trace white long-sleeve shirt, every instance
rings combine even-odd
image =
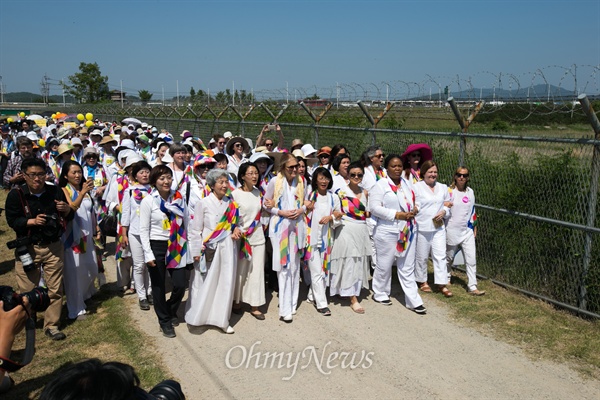
[[[150,240],[165,241],[169,240],[169,220],[166,214],[161,211],[159,205],[154,196],[148,194],[142,201],[140,205],[139,227],[140,231],[140,238],[146,263],[155,260],[155,257],[150,246]]]
[[[444,202],[450,201],[447,185],[436,182],[434,186],[434,190],[423,181],[418,181],[413,187],[415,195],[418,212],[416,219],[419,231],[424,232],[431,232],[444,229],[443,225],[438,228],[436,228],[433,222],[433,219],[440,211],[445,210],[447,215],[449,213],[450,209],[444,206]]]

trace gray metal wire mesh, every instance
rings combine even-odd
[[[496,281],[510,285],[568,307],[583,310],[589,315],[600,317],[600,251],[596,246],[586,247],[586,241],[593,242],[598,234],[600,217],[598,209],[589,210],[592,158],[595,142],[590,140],[561,138],[554,134],[533,139],[511,135],[471,134],[432,130],[374,129],[367,119],[358,114],[354,126],[338,126],[335,115],[318,123],[311,122],[296,108],[280,116],[278,120],[285,134],[285,146],[289,148],[293,139],[298,138],[316,147],[343,143],[355,161],[370,144],[379,144],[386,154],[401,154],[409,144],[422,142],[430,144],[439,167],[441,182],[450,183],[454,170],[462,163],[471,170],[471,186],[475,189],[480,225],[477,239],[478,272]],[[225,108],[217,118],[202,111],[173,110],[169,111],[106,108],[96,115],[105,120],[119,120],[126,116],[135,116],[161,129],[166,129],[176,136],[188,129],[207,143],[214,134],[227,131],[255,140],[264,124],[272,122],[273,118],[265,110],[254,109],[251,118],[241,119]],[[391,123],[378,125],[388,127],[407,125],[398,112]],[[585,227],[589,211],[596,214],[595,227]],[[446,119],[451,118],[451,112],[447,110],[432,111]]]

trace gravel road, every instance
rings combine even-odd
[[[348,302],[335,297],[330,307],[333,315],[325,317],[317,313],[311,304],[302,301],[292,324],[287,324],[278,320],[276,293],[268,298],[267,320],[259,321],[250,315],[247,308],[243,315],[232,314],[231,324],[236,333],[228,335],[216,328],[189,327],[183,322],[176,328],[177,338],[169,339],[161,336],[154,311],[140,311],[135,295],[123,298],[129,303],[132,316],[151,340],[148,348],[159,353],[174,378],[180,382],[188,399],[217,398],[275,398],[329,399],[334,398],[445,399],[600,399],[600,381],[584,379],[567,366],[547,361],[534,361],[518,348],[485,336],[452,320],[442,301],[425,299],[428,314],[420,316],[404,308],[398,300],[400,288],[396,281],[392,293],[393,305],[388,307],[374,302],[369,298],[361,301],[367,313],[360,315],[351,311]],[[114,281],[114,258],[106,263],[109,281]],[[306,299],[306,287],[301,285],[301,299]],[[184,303],[180,312],[180,321],[183,315]]]

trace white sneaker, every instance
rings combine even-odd
[[[293,315],[290,314],[290,315],[280,317],[280,321],[281,320],[285,322],[289,322],[288,323],[293,321]]]
[[[230,326],[229,326],[225,329],[223,329],[223,332],[227,334],[233,334],[235,333],[234,329]]]

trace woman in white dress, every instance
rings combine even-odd
[[[333,184],[333,179],[330,172],[326,168],[319,167],[313,172],[312,181],[312,191],[308,198],[312,209],[307,216],[307,244],[304,259],[308,264],[311,282],[307,301],[313,303],[318,312],[326,317],[331,315],[326,295],[326,287],[328,286],[331,260],[331,253],[333,245],[333,227],[339,226],[341,215],[339,197],[329,192]]]
[[[87,313],[85,301],[91,297],[96,291],[94,283],[98,273],[97,258],[93,242],[94,236],[100,239],[99,230],[90,193],[94,186],[93,180],[83,181],[83,168],[75,161],[69,160],[63,165],[59,179],[59,186],[62,187],[68,202],[75,212],[75,218],[69,222],[62,238],[65,247],[64,272],[64,283],[67,300],[68,318],[73,319],[80,318]]]
[[[377,258],[372,284],[374,301],[390,307],[392,303],[390,299],[392,266],[396,262],[398,276],[405,298],[405,307],[419,314],[427,313],[415,282],[415,215],[419,215],[420,211],[416,208],[413,192],[407,182],[402,177],[402,161],[399,155],[393,154],[386,157],[384,165],[387,172],[387,178],[379,180],[369,194],[369,204],[371,213],[376,219],[376,224],[373,235],[376,246]]]
[[[304,180],[297,175],[298,163],[293,154],[287,153],[281,157],[279,174],[269,182],[264,198],[264,205],[271,214],[271,220],[269,226],[269,237],[273,245],[272,269],[277,272],[279,291],[279,311],[280,319],[287,323],[291,323],[296,312],[299,292],[300,252],[304,247],[305,239],[305,231],[304,214],[307,207],[303,204],[305,193]]]
[[[234,296],[237,268],[238,252],[239,248],[236,241],[240,239],[241,235],[237,220],[239,211],[236,203],[227,195],[229,187],[227,171],[220,169],[214,169],[207,172],[206,183],[211,187],[211,193],[196,205],[190,228],[190,248],[194,263],[189,289],[189,297],[186,304],[185,321],[192,326],[211,325],[221,328],[225,333],[231,334],[235,331],[229,324]]]
[[[449,212],[450,198],[447,185],[437,182],[438,172],[437,164],[430,159],[421,166],[420,175],[423,180],[416,183],[413,187],[416,199],[416,206],[419,211],[416,217],[418,227],[415,278],[421,290],[425,292],[432,292],[427,282],[427,264],[430,253],[433,262],[434,274],[434,282],[440,292],[446,297],[453,297],[452,292],[447,288],[448,278],[446,260],[446,232],[444,224],[444,218]]]
[[[475,196],[473,190],[468,186],[469,178],[469,170],[464,167],[460,167],[455,171],[453,183],[448,190],[450,194],[452,204],[451,215],[447,220],[446,229],[446,255],[449,278],[455,255],[459,247],[462,249],[464,256],[466,269],[468,280],[468,294],[476,296],[485,295],[485,291],[478,290],[477,286],[476,267],[476,251],[475,240],[477,232],[477,219],[475,209]]]
[[[368,196],[366,191],[360,187],[364,174],[364,170],[360,162],[352,162],[348,168],[349,182],[346,189],[339,190],[337,194],[341,200],[342,224],[335,230],[334,243],[331,255],[331,271],[330,296],[338,295],[350,298],[351,307],[354,312],[361,314],[365,312],[358,299],[362,288],[369,289],[369,257],[371,253],[371,246],[366,221],[369,216],[368,207]]]
[[[233,313],[241,313],[241,302],[251,305],[251,315],[259,320],[264,320],[265,316],[258,308],[266,303],[265,292],[264,267],[265,261],[265,237],[261,221],[262,205],[262,196],[257,187],[259,176],[258,166],[251,162],[240,165],[238,172],[238,181],[242,186],[232,192],[233,200],[239,205],[239,224],[242,234],[234,297]]]

